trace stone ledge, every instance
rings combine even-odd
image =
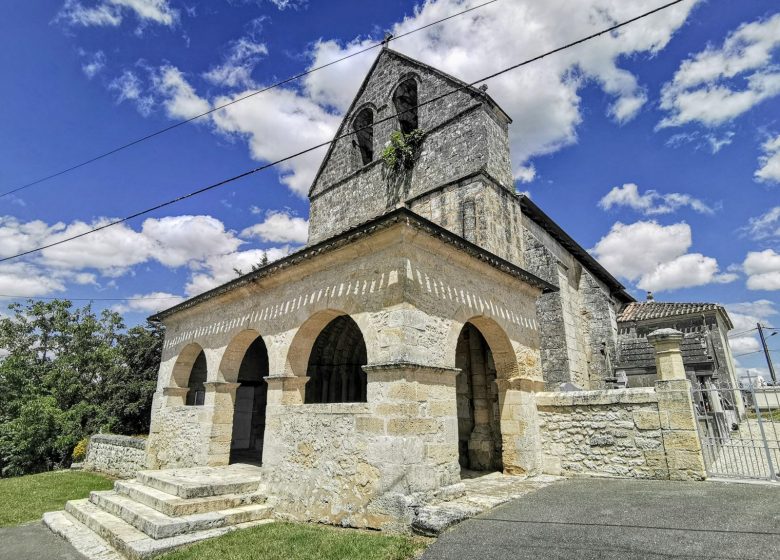
[[[368,403],[360,402],[355,403],[342,403],[306,404],[298,405],[296,410],[301,413],[308,414],[370,414],[371,410]],[[284,408],[290,410],[290,405]]]
[[[129,447],[137,449],[144,450],[146,446],[146,441],[144,438],[140,438],[115,434],[96,434],[90,437],[90,443],[96,443],[112,445],[123,447]]]
[[[560,407],[626,404],[633,404],[654,403],[658,402],[658,396],[653,388],[636,388],[628,389],[564,392],[540,392],[535,395],[537,407]]]

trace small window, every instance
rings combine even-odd
[[[188,385],[189,390],[186,396],[185,404],[189,406],[199,406],[204,404],[205,398],[205,384],[207,377],[207,367],[205,354],[202,350],[194,362],[189,378]]]
[[[418,104],[417,83],[415,79],[409,78],[404,81],[397,87],[393,96],[393,102],[402,132],[406,135],[419,127],[418,118],[418,112],[417,108]]]
[[[373,161],[374,152],[373,143],[373,112],[368,108],[363,108],[355,118],[353,124],[353,129],[356,134],[356,141],[360,154],[362,164],[365,165]]]

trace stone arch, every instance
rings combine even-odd
[[[374,159],[374,112],[371,107],[365,106],[357,112],[352,122],[352,129],[355,134],[353,144],[357,147],[362,165],[370,164]]]
[[[237,382],[241,365],[247,351],[252,343],[261,336],[255,329],[246,329],[234,336],[228,344],[223,354],[218,370],[218,374],[217,381],[232,383]]]
[[[172,370],[170,382],[170,387],[184,388],[188,387],[189,378],[194,365],[200,354],[204,352],[200,344],[194,342],[187,345],[180,351]]]
[[[419,117],[418,104],[419,80],[415,74],[405,74],[399,81],[399,82],[393,90],[392,101],[398,120],[400,129],[405,135],[419,127]]]
[[[448,334],[446,346],[450,356],[455,356],[457,343],[464,326],[469,323],[476,327],[489,345],[496,367],[498,380],[506,380],[513,379],[519,376],[520,370],[518,363],[518,358],[511,340],[504,329],[494,318],[484,315],[478,315],[455,321]]]
[[[329,322],[318,335],[312,346],[307,367],[307,376],[309,380],[306,386],[305,404],[328,403],[367,402],[367,377],[363,368],[367,363],[367,351],[365,341],[361,331],[356,322],[349,315],[340,315]]]

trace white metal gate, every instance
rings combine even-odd
[[[692,394],[697,416],[697,422],[708,477],[780,481],[780,387],[755,387],[748,385],[735,387],[730,385],[707,381],[692,387]]]

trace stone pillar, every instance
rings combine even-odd
[[[458,460],[458,429],[456,399],[456,376],[459,370],[404,362],[364,365],[367,376],[367,399],[373,413],[369,417],[358,418],[357,431],[368,437],[368,457],[371,464],[381,473],[380,492],[404,494],[429,491],[458,482],[460,478],[460,468]]]
[[[304,405],[306,383],[309,381],[309,377],[288,375],[271,375],[263,378],[267,384],[267,398],[265,431],[263,439],[263,465],[271,467],[276,466],[283,467],[286,460],[284,451],[286,442],[281,438],[282,422],[288,407],[295,407]]]
[[[697,430],[697,422],[691,394],[691,385],[685,374],[681,351],[682,333],[673,329],[660,329],[648,334],[647,339],[655,348],[658,381],[654,384],[657,395],[660,421],[670,480],[700,480],[705,478],[706,474],[699,436]]]
[[[209,434],[207,464],[211,466],[220,466],[229,464],[232,435],[234,409],[236,393],[239,383],[233,383],[214,381],[204,383],[206,393],[204,405],[205,418],[203,434]]]
[[[544,381],[515,378],[510,380],[500,379],[496,381],[499,393],[499,404],[501,416],[500,428],[501,426],[504,472],[508,474],[535,474],[541,471],[542,453],[538,415],[536,403],[536,393],[545,390]]]

